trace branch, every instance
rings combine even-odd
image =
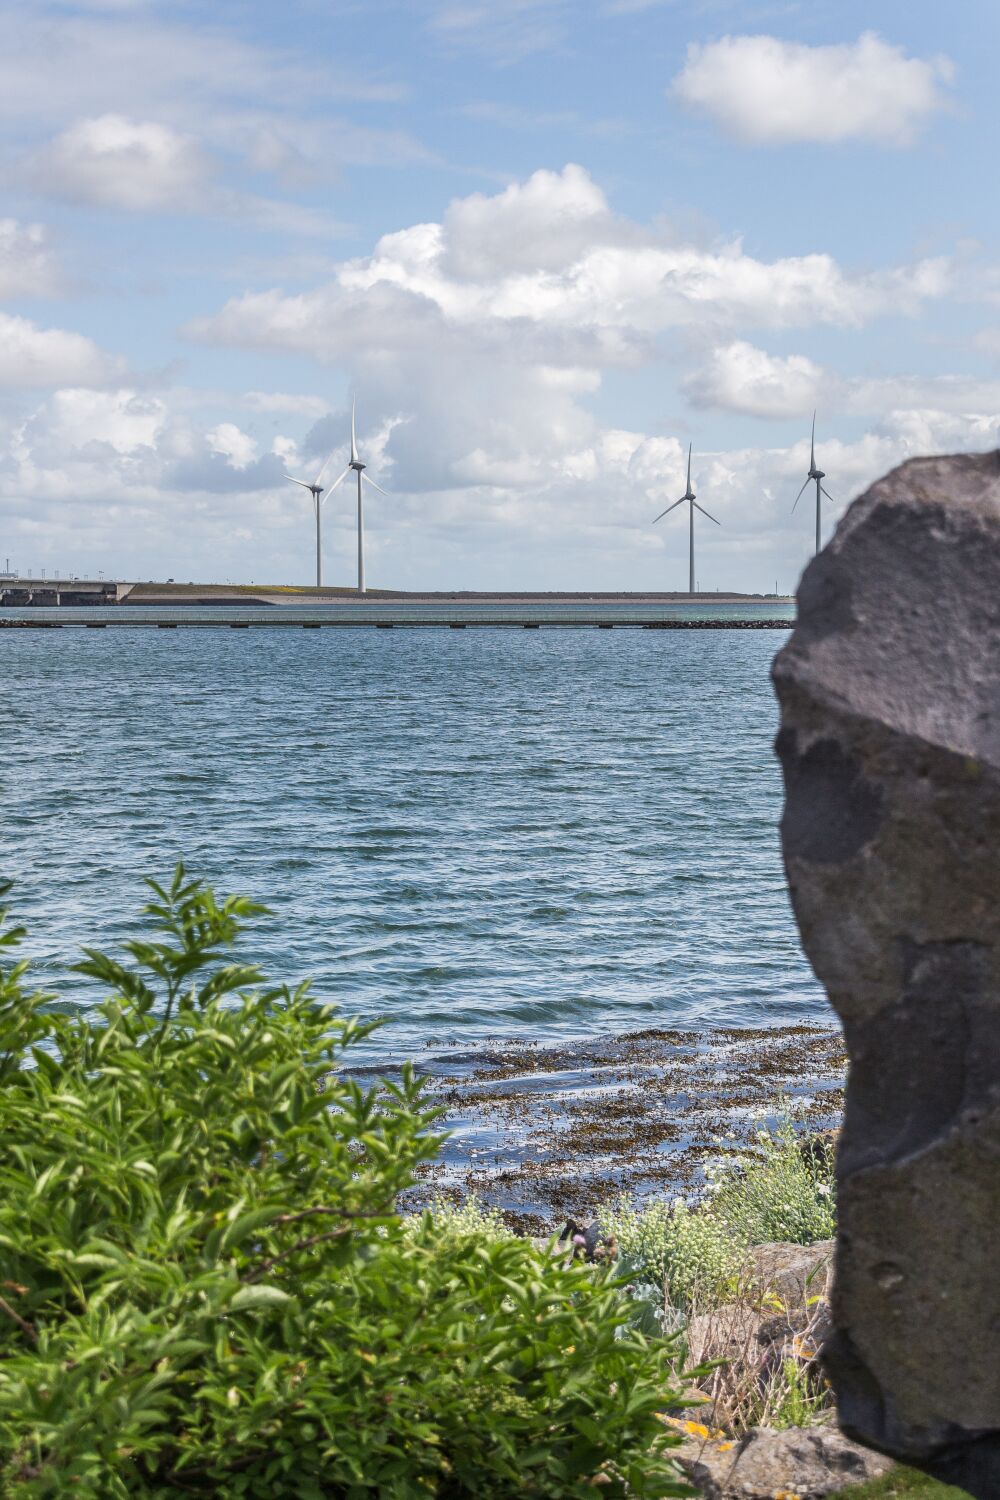
[[[259,1280],[276,1266],[300,1251],[309,1249],[321,1243],[333,1241],[342,1237],[350,1231],[350,1225],[344,1225],[338,1229],[302,1239],[284,1251],[263,1261],[243,1279],[246,1283],[251,1284]]]
[[[284,1225],[301,1221],[310,1217],[323,1215],[337,1217],[348,1220],[367,1220],[387,1218],[391,1215],[386,1211],[351,1211],[336,1207],[317,1206],[294,1213],[280,1215],[271,1221],[272,1225]]]
[[[19,1327],[24,1334],[28,1337],[33,1344],[37,1345],[38,1341],[37,1331],[32,1324],[20,1316],[16,1310],[0,1295],[0,1311]]]
[[[276,1265],[302,1250],[311,1248],[315,1245],[337,1239],[348,1233],[353,1221],[384,1219],[391,1216],[388,1211],[353,1211],[331,1206],[316,1206],[301,1211],[276,1216],[268,1227],[284,1226],[320,1216],[334,1217],[349,1221],[338,1229],[299,1240],[287,1249],[264,1260],[248,1274],[240,1279],[249,1284],[256,1282]]]

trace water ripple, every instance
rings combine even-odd
[[[659,1024],[700,1028],[824,1019],[823,998],[798,948],[776,842],[781,786],[771,748],[776,719],[767,670],[780,636],[770,632],[432,632],[122,632],[5,632],[1,639],[8,692],[0,868],[16,880],[15,907],[31,928],[29,949],[51,976],[82,942],[119,940],[130,931],[144,873],[165,874],[179,856],[225,891],[239,889],[266,901],[273,911],[246,946],[269,971],[291,980],[313,975],[317,992],[354,1011],[394,1021],[374,1045],[384,1053],[418,1048],[429,1035],[562,1038]]]

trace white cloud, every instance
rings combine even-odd
[[[290,295],[276,289],[235,297],[216,315],[191,325],[191,335],[206,342],[288,350],[340,361],[423,351],[431,364],[447,349],[552,365],[603,367],[644,356],[656,334],[689,326],[800,327],[826,323],[854,328],[883,313],[910,314],[949,289],[950,265],[940,258],[887,270],[851,274],[823,253],[764,262],[746,254],[738,240],[709,249],[671,241],[612,216],[600,191],[581,167],[570,165],[561,173],[542,172],[489,198],[476,194],[451,204],[441,223],[419,224],[381,237],[371,255],[340,263],[330,280],[311,291]]]
[[[0,218],[0,297],[47,295],[59,290],[60,278],[46,231],[42,225],[35,223],[23,224],[15,218]]]
[[[74,123],[30,159],[29,170],[33,183],[43,190],[73,200],[133,211],[189,210],[202,200],[213,170],[211,162],[193,138],[153,121],[135,121],[118,114],[106,114]]]
[[[868,31],[852,44],[809,46],[766,35],[724,37],[714,43],[689,45],[685,66],[672,83],[670,93],[683,104],[714,119],[739,140],[761,144],[800,142],[833,143],[851,140],[872,140],[891,145],[909,145],[928,118],[947,103],[942,89],[953,77],[953,65],[945,58],[915,59]]]
[[[201,214],[244,221],[262,229],[286,234],[340,234],[344,228],[324,213],[292,202],[271,199],[219,185],[215,179],[222,166],[191,136],[154,121],[137,121],[120,115],[109,114],[77,121],[24,162],[21,175],[33,188],[72,201],[131,212]]]
[[[561,172],[539,170],[523,183],[515,182],[493,197],[478,193],[453,201],[444,218],[442,242],[444,267],[462,279],[482,279],[513,271],[532,272],[563,269],[599,242],[608,242],[613,236],[612,218],[603,192],[583,168],[571,163]]]
[[[674,331],[719,329],[720,352],[707,362],[689,393],[700,402],[775,416],[810,408],[824,372],[802,355],[772,356],[739,337],[748,326],[858,325],[885,312],[911,312],[948,289],[950,273],[943,261],[854,275],[825,255],[761,262],[735,244],[707,248],[675,241],[613,214],[602,192],[580,167],[542,173],[487,198],[478,193],[452,204],[439,223],[423,223],[381,237],[370,255],[339,263],[332,276],[311,290],[291,294],[277,289],[242,294],[190,331],[209,343],[305,354],[348,373],[359,389],[362,429],[369,433],[400,413],[411,419],[391,431],[384,457],[391,462],[392,513],[402,533],[419,518],[446,544],[478,550],[483,536],[523,536],[531,548],[555,537],[558,516],[571,507],[582,529],[574,546],[607,546],[624,556],[666,545],[646,528],[658,502],[683,484],[681,444],[675,439],[603,428],[593,403],[606,369],[655,357],[657,338]],[[309,452],[317,457],[342,438],[344,414],[318,423]],[[747,503],[746,485],[733,479],[734,493]]]
[[[225,421],[206,433],[207,441],[213,452],[221,454],[234,469],[245,469],[257,458],[258,448],[256,440],[233,423]]]
[[[685,526],[652,526],[652,516],[683,489],[686,442],[657,434],[604,426],[575,406],[574,391],[533,378],[512,392],[507,371],[485,392],[463,392],[459,384],[409,394],[407,423],[385,414],[392,397],[372,379],[363,385],[358,422],[363,452],[391,496],[373,495],[368,511],[370,578],[398,586],[683,587],[687,577]],[[56,391],[6,432],[0,407],[0,515],[12,551],[27,561],[59,563],[84,558],[144,577],[154,568],[178,577],[266,577],[273,581],[309,580],[312,540],[308,503],[281,476],[311,462],[347,433],[347,410],[323,419],[305,441],[281,434],[263,454],[251,430],[229,423],[202,424],[190,414],[191,394],[126,391]],[[776,572],[788,588],[812,547],[811,517],[789,512],[808,464],[808,430],[792,447],[695,448],[694,479],[699,495],[723,526],[704,525],[697,538],[702,586],[772,588]],[[889,467],[918,453],[991,448],[1000,414],[999,403],[963,414],[927,407],[891,410],[852,443],[830,439],[822,422],[816,452],[836,501],[825,514],[830,527],[853,496]],[[328,578],[348,582],[353,564],[354,520],[350,496],[337,492],[324,510]],[[440,489],[424,484],[429,448],[441,442],[463,479]],[[409,368],[396,377],[401,388],[413,377]]]
[[[907,410],[924,410],[965,419],[972,412],[1000,409],[1000,380],[947,374],[932,376],[846,376],[836,374],[801,354],[775,356],[740,339],[711,349],[699,368],[682,382],[682,388],[694,406],[766,418],[781,418],[805,414],[818,407],[869,417]]]
[[[715,348],[700,369],[683,382],[686,393],[695,406],[713,407],[760,417],[782,417],[809,411],[819,403],[826,379],[824,370],[807,356],[795,354],[777,358],[741,339]]]
[[[60,329],[42,329],[26,318],[0,312],[0,386],[16,388],[53,387],[70,383],[81,386],[104,386],[121,381],[126,372],[124,361],[103,351],[90,339],[77,333]]]
[[[317,52],[307,55],[291,47],[256,45],[233,27],[217,24],[191,24],[175,15],[164,21],[154,13],[90,15],[76,11],[53,23],[44,6],[0,5],[4,42],[0,55],[0,117],[22,124],[26,120],[53,123],[110,112],[163,119],[183,131],[210,115],[276,107],[293,120],[305,106],[336,99],[383,100],[400,92],[384,79],[351,69],[338,78]]]

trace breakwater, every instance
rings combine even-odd
[[[358,626],[384,630],[409,627],[538,629],[560,627],[600,629],[699,630],[789,630],[794,623],[794,606],[779,604],[694,604],[644,599],[620,600],[359,601],[320,605],[166,606],[0,609],[0,628],[21,629],[85,628],[96,629],[215,629],[324,630]]]

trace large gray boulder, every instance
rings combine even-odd
[[[886,1473],[892,1466],[891,1462],[852,1442],[832,1426],[781,1429],[755,1428],[736,1441],[720,1436],[688,1436],[673,1454],[686,1476],[704,1500],[794,1500],[821,1500]]]
[[[845,1123],[838,1154],[839,1216],[832,1336],[824,1352],[846,1432],[984,1497],[1000,1496],[1000,461],[989,455],[916,460],[895,470],[856,501],[800,585],[798,624],[773,669],[783,719],[777,745],[787,786],[782,839],[792,898],[807,954],[844,1026],[850,1060]]]

